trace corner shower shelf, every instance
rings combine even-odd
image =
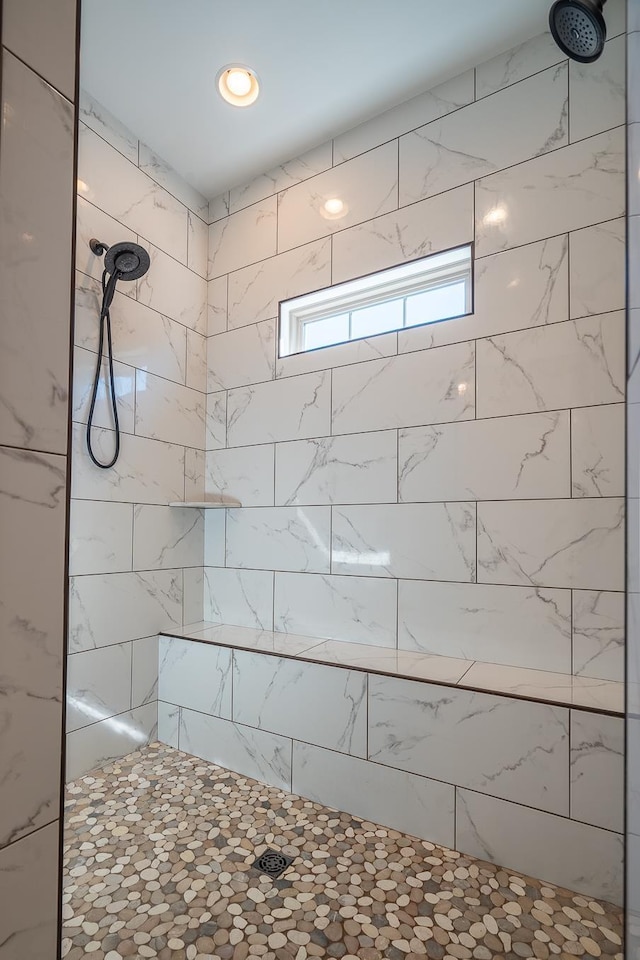
[[[241,502],[234,498],[221,496],[219,497],[212,497],[211,499],[199,501],[174,501],[167,504],[171,507],[206,509],[220,509],[232,507],[242,507]]]

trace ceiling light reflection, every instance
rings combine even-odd
[[[67,700],[68,705],[80,713],[93,722],[98,721],[104,721],[113,732],[125,735],[135,742],[142,744],[147,742],[148,738],[146,733],[121,717],[115,716],[110,716],[100,709],[72,695],[68,695]]]
[[[337,220],[343,218],[348,212],[348,206],[340,197],[330,197],[324,201],[320,209],[321,216],[328,220]]]
[[[505,222],[508,216],[508,211],[506,207],[502,205],[497,205],[488,211],[483,218],[483,223],[486,225],[499,225]]]

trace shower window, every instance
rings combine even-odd
[[[407,328],[464,316],[472,312],[472,246],[466,245],[282,302],[280,308],[279,357],[313,350]]]

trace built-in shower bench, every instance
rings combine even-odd
[[[180,749],[244,775],[372,821],[592,896],[621,903],[623,880],[623,691],[620,683],[313,638],[226,625],[199,623],[159,637],[159,739]]]

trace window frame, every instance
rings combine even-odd
[[[475,245],[472,240],[404,262],[293,297],[286,298],[278,302],[278,359],[284,360],[291,356],[296,356],[407,330],[412,330],[472,315],[474,311],[475,283]],[[351,313],[398,299],[403,299],[403,325],[378,332],[304,349],[304,325],[349,313],[349,333],[351,329]],[[465,312],[422,323],[406,325],[406,308],[407,298],[468,279]],[[350,296],[340,293],[341,288],[362,284],[369,279],[431,260],[456,251],[469,251],[469,268],[458,265],[443,265],[435,276],[427,283],[423,273],[398,279],[379,282],[368,297],[366,293],[366,286],[360,291],[356,289]],[[326,293],[327,297],[319,303],[300,308],[295,313],[287,311],[287,306],[298,301],[319,296]]]

